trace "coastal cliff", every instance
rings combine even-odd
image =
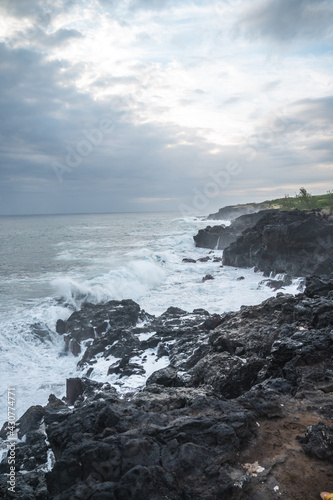
[[[324,276],[333,272],[333,216],[315,210],[305,211],[293,210],[295,211],[278,211],[266,214],[253,226],[244,230],[242,234],[224,250],[223,259],[223,264],[238,267],[255,267],[266,275],[288,273],[294,276],[304,276],[315,275]]]
[[[81,377],[67,379],[67,395],[61,400],[51,394],[47,406],[31,406],[19,420],[17,428],[19,441],[15,444],[15,494],[8,490],[8,454],[0,464],[0,497],[6,499],[19,498],[25,500],[134,500],[191,499],[216,500],[299,498],[313,500],[322,490],[333,491],[332,463],[333,459],[333,334],[332,219],[316,212],[290,213],[266,211],[249,227],[224,251],[224,265],[256,266],[266,273],[289,273],[294,276],[306,276],[298,295],[280,293],[259,305],[242,307],[239,311],[213,315],[201,308],[189,312],[171,306],[160,316],[152,316],[132,300],[112,301],[97,305],[86,303],[66,320],[57,321],[57,333],[64,338],[64,355],[82,355],[78,362]],[[124,379],[140,381],[142,388],[123,391],[122,384]],[[98,366],[103,366],[105,382],[96,382],[93,377]],[[10,427],[7,421],[0,431],[0,438],[6,443]]]
[[[274,212],[274,210],[263,210],[261,211],[239,216],[233,220],[230,226],[220,225],[212,226],[207,226],[206,228],[199,230],[197,234],[193,238],[197,247],[223,250],[236,240],[242,233],[246,229],[253,227],[261,218],[270,213]]]

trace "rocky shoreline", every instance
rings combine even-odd
[[[172,307],[159,317],[152,316],[131,300],[115,301],[97,305],[87,304],[65,321],[57,321],[57,333],[63,336],[66,349],[77,355],[84,350],[79,366],[83,377],[68,380],[65,401],[50,395],[48,406],[32,406],[18,421],[18,441],[16,445],[16,494],[7,491],[8,459],[4,458],[0,465],[0,497],[5,499],[106,500],[197,500],[316,499],[322,490],[333,491],[333,275],[306,277],[304,290],[296,296],[281,293],[257,306],[243,307],[237,312],[212,315],[200,308],[191,313]],[[237,248],[251,248],[250,239],[256,246],[260,228],[267,228],[267,221],[276,222],[267,238],[283,225],[276,213],[269,211],[237,239],[232,254],[237,255]],[[329,263],[330,217],[320,219],[310,213],[310,232],[315,225],[316,234],[325,241],[324,251],[317,254],[309,248],[314,263]],[[109,377],[117,375],[118,384],[98,383],[92,380],[94,371],[101,361]],[[144,380],[142,390],[121,391],[122,381],[132,377]],[[148,375],[144,368],[159,363],[162,367]],[[0,433],[0,439],[5,440],[9,431],[5,423]],[[263,250],[258,250],[261,261],[267,262]],[[305,221],[298,214],[299,230]],[[290,274],[296,274],[294,263]],[[289,232],[282,244],[289,241]]]
[[[193,237],[197,247],[223,249],[223,264],[239,268],[252,268],[264,272],[265,276],[288,273],[294,277],[301,277],[313,275],[325,276],[333,272],[333,218],[332,214],[318,210],[304,211],[296,210],[291,211],[265,210],[255,213],[238,217],[227,228],[223,225],[213,227],[208,226]]]
[[[218,225],[212,227],[208,226],[204,229],[200,230],[193,238],[197,247],[221,250],[223,250],[236,240],[245,230],[252,227],[261,219],[268,214],[275,212],[275,210],[263,210],[263,211],[252,213],[242,215],[234,219],[230,226]]]
[[[316,210],[307,212],[296,210],[289,212],[282,212],[278,211],[266,214],[254,225],[246,230],[224,251],[223,264],[239,267],[255,267],[266,275],[284,273],[288,273],[294,276],[307,276],[312,275],[325,276],[333,272],[333,216]]]

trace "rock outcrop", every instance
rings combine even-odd
[[[249,204],[251,205],[235,205],[227,206],[220,208],[218,212],[208,216],[208,219],[213,220],[233,220],[243,215],[251,214],[259,210],[257,206]]]
[[[201,308],[190,313],[171,306],[161,317],[146,316],[145,323],[130,325],[128,318],[94,338],[79,364],[84,374],[103,357],[105,371],[109,355],[119,358],[118,376],[129,377],[136,357],[153,351],[156,358],[165,357],[168,365],[152,374],[143,390],[121,395],[108,383],[102,384],[83,376],[80,385],[69,383],[67,397],[74,406],[69,406],[51,395],[47,407],[31,407],[19,421],[19,437],[24,439],[16,447],[16,497],[24,499],[139,500],[186,499],[221,500],[295,498],[317,498],[321,490],[333,490],[332,466],[333,352],[333,279],[306,278],[306,291],[296,296],[279,294],[257,306],[242,307],[239,312],[211,315]],[[6,500],[11,498],[6,486],[7,458],[0,463],[0,496]],[[85,307],[80,320],[75,316],[76,331],[88,324]],[[108,314],[110,304],[100,305],[100,320]],[[138,305],[130,303],[136,318],[140,316]],[[0,434],[3,440],[6,433],[6,424]]]
[[[278,211],[265,214],[254,226],[249,228],[223,251],[223,264],[238,267],[254,267],[263,272],[267,276],[271,273],[275,274],[288,273],[294,276],[306,276],[313,275],[324,276],[333,272],[333,221],[331,216],[314,211],[307,212],[297,210],[289,212],[282,212]]]
[[[232,222],[230,226],[218,225],[212,227],[208,226],[204,229],[199,230],[197,234],[193,238],[197,247],[223,250],[226,248],[240,236],[244,230],[255,225],[261,218],[268,214],[275,212],[275,210],[263,210],[261,211],[239,216]]]
[[[136,325],[140,319],[141,322],[151,317],[145,311],[140,309],[140,306],[132,300],[124,300],[120,301],[112,300],[104,304],[99,304],[83,303],[81,311],[76,311],[69,317],[67,321],[58,320],[56,326],[56,331],[64,336],[66,346],[66,350],[70,350],[75,355],[80,354],[82,342],[91,339],[99,338],[111,329],[113,330],[122,329]]]

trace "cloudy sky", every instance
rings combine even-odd
[[[333,1],[327,0],[0,0],[0,214],[53,213],[171,210],[204,214],[231,203],[258,201],[294,193],[303,185],[314,195],[333,189],[332,139],[333,121]]]

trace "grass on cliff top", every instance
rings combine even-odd
[[[299,193],[295,196],[290,198],[289,194],[282,198],[278,198],[273,200],[268,200],[261,203],[251,204],[256,207],[263,209],[270,208],[274,208],[282,210],[295,210],[293,209],[306,210],[316,209],[329,210],[332,214],[333,210],[333,191],[330,191],[326,194],[316,195],[312,195],[307,192],[305,188],[301,188]]]

